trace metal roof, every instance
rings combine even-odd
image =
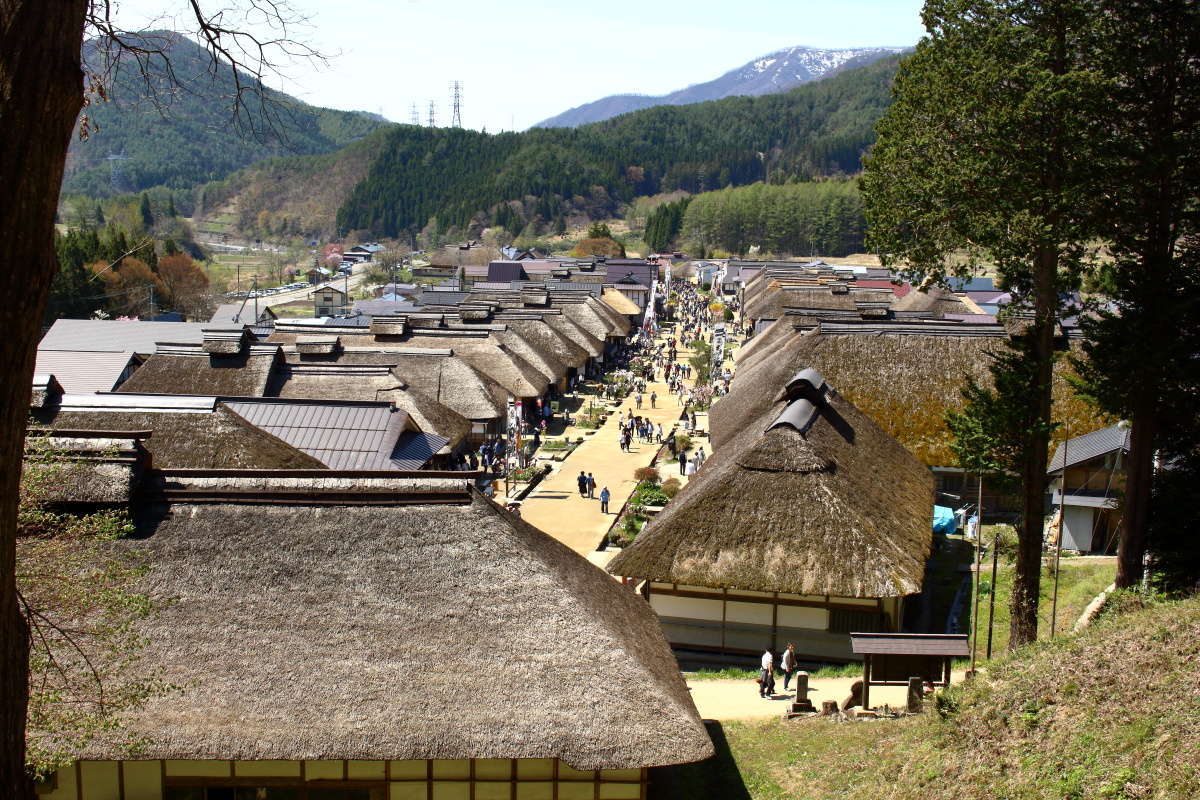
[[[894,654],[898,655],[969,656],[968,639],[967,634],[925,634],[903,633],[850,633],[853,654]]]
[[[203,328],[209,327],[211,323],[58,319],[38,344],[39,351],[113,352],[154,353],[156,342],[203,343]]]
[[[516,261],[493,261],[488,265],[487,276],[487,282],[492,283],[505,281],[520,280],[525,278],[522,262]]]
[[[331,469],[394,469],[390,462],[393,451],[408,422],[408,415],[384,403],[344,403],[279,401],[270,400],[229,400],[224,404],[247,421],[319,460]]]
[[[1065,444],[1059,444],[1048,466],[1047,473],[1051,474],[1061,471],[1064,467],[1064,457],[1068,460],[1065,466],[1070,467],[1118,450],[1129,452],[1129,428],[1119,423],[1103,429],[1069,439]]]
[[[87,352],[60,350],[56,351],[39,351],[36,355],[35,373],[53,374],[65,393],[82,394],[113,391],[133,360],[133,352]]]
[[[395,469],[405,471],[413,471],[422,469],[436,453],[449,443],[449,438],[427,433],[405,433],[397,443],[390,460]]]

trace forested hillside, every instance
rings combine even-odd
[[[116,62],[107,102],[96,102],[85,108],[91,134],[86,140],[72,142],[63,189],[64,193],[80,193],[97,196],[136,191],[158,185],[182,189],[221,178],[256,161],[280,155],[329,153],[390,124],[374,115],[313,107],[279,92],[264,90],[268,103],[265,117],[259,97],[246,96],[247,109],[240,126],[231,113],[235,74],[227,67],[210,75],[208,54],[199,45],[175,33],[155,32],[141,35],[150,45],[166,49],[177,86],[173,85],[161,60],[149,60],[151,97],[132,58],[126,56]],[[91,70],[100,72],[104,56],[93,42],[86,44],[84,56]],[[120,175],[114,190],[109,155],[126,155],[119,163]]]
[[[441,229],[488,221],[498,203],[535,197],[539,202],[525,205],[535,226],[558,222],[565,206],[586,202],[616,205],[638,196],[679,189],[698,192],[769,179],[771,183],[859,172],[861,155],[874,139],[873,125],[890,102],[890,84],[899,58],[893,57],[781,94],[758,97],[735,97],[696,105],[656,107],[575,129],[544,129],[494,135],[465,130],[397,126],[365,179],[356,187],[337,214],[339,231],[366,230],[378,236],[396,236],[422,228],[434,217]]]
[[[715,248],[732,253],[745,254],[751,246],[758,246],[762,252],[776,254],[841,256],[863,251],[866,226],[862,201],[856,180],[826,181],[776,185],[759,184],[704,193],[692,198],[683,216],[681,239],[704,250]]]

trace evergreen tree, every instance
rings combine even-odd
[[[928,33],[897,74],[895,100],[878,125],[878,139],[862,179],[873,246],[891,263],[903,263],[918,276],[944,277],[953,259],[961,257],[964,271],[988,260],[996,266],[1003,286],[1014,293],[1015,305],[1032,311],[1028,330],[1021,336],[1020,349],[1029,360],[1028,382],[997,385],[997,400],[1020,416],[1020,407],[1030,407],[1029,426],[1023,430],[1019,470],[1023,503],[1011,604],[1010,647],[1036,640],[1049,438],[1051,429],[1051,388],[1055,330],[1063,290],[1071,288],[1088,262],[1088,246],[1099,233],[1095,205],[1098,181],[1094,134],[1087,123],[1103,105],[1102,81],[1084,66],[1093,8],[1084,0],[927,0],[922,15]]]
[[[141,195],[139,211],[141,220],[143,227],[146,231],[150,231],[153,227],[154,222],[154,218],[147,194],[143,192]]]
[[[1088,359],[1077,366],[1085,381],[1085,391],[1104,411],[1131,421],[1116,580],[1118,588],[1140,585],[1149,531],[1156,530],[1162,546],[1171,547],[1166,524],[1152,519],[1152,513],[1175,519],[1166,497],[1179,488],[1174,476],[1167,476],[1167,490],[1155,492],[1155,453],[1160,450],[1194,465],[1197,443],[1195,422],[1200,416],[1200,225],[1200,50],[1200,6],[1186,0],[1098,0],[1095,67],[1109,79],[1112,101],[1096,122],[1109,142],[1102,156],[1109,190],[1105,192],[1108,248],[1112,261],[1107,270],[1107,287],[1116,307],[1083,318]]]

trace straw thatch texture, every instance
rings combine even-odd
[[[770,401],[764,411],[743,420],[743,430],[715,453],[687,486],[607,568],[614,574],[682,584],[861,598],[897,597],[920,591],[931,542],[933,475],[904,448],[846,400],[832,391],[806,434],[787,426],[768,428],[788,404]],[[781,382],[759,386],[762,394],[778,399]]]
[[[377,399],[390,401],[399,409],[408,413],[422,432],[434,433],[448,439],[447,447],[452,450],[470,434],[472,429],[471,421],[443,404],[414,389],[405,388],[380,393]]]
[[[373,401],[379,399],[378,394],[400,388],[404,383],[392,374],[390,365],[365,365],[345,364],[342,360],[313,363],[303,360],[303,356],[287,356],[284,363],[274,371],[263,396],[299,399]]]
[[[598,298],[589,294],[585,298],[585,304],[607,322],[613,335],[622,338],[628,335],[634,328],[632,321],[626,316],[617,312],[608,305]]]
[[[895,311],[930,311],[937,318],[941,318],[946,314],[963,314],[972,313],[972,309],[966,305],[949,291],[940,287],[934,286],[923,289],[915,289],[892,304],[891,309]]]
[[[518,356],[532,366],[548,384],[553,384],[567,375],[568,363],[556,352],[548,330],[540,335],[528,326],[520,330],[506,322],[504,331],[493,332],[492,338],[510,352]],[[537,328],[545,328],[536,322]]]
[[[550,380],[519,354],[491,336],[440,337],[433,330],[427,335],[414,333],[403,342],[410,347],[451,349],[456,357],[461,359],[500,385],[511,395],[518,398],[534,398],[544,393]]]
[[[40,437],[32,435],[26,438],[26,470],[37,470],[44,476],[45,500],[56,503],[121,504],[128,502],[148,458],[140,439],[127,432],[114,431],[106,435]]]
[[[544,315],[543,321],[558,332],[562,337],[583,349],[590,358],[600,357],[604,351],[604,339],[591,334],[563,313]]]
[[[601,298],[603,302],[611,307],[616,312],[623,315],[636,315],[641,313],[641,309],[634,302],[619,291],[613,288],[604,288]]]
[[[587,350],[575,341],[566,337],[546,321],[549,316],[560,316],[548,314],[539,319],[504,319],[500,320],[512,331],[526,340],[536,344],[539,350],[553,354],[554,358],[566,368],[571,367],[578,368],[586,364],[589,354]]]
[[[264,352],[257,350],[229,356],[212,355],[200,352],[195,355],[178,355],[158,353],[150,356],[117,391],[124,393],[184,394],[251,397],[261,396],[266,389],[270,374],[277,357],[277,352]]]
[[[500,418],[506,414],[508,392],[498,383],[460,358],[454,356],[398,355],[393,372],[410,388],[444,405],[467,419],[483,421]]]
[[[758,414],[772,399],[762,387],[778,385],[801,368],[815,367],[846,397],[929,466],[952,466],[957,461],[950,447],[951,437],[945,422],[946,410],[961,410],[964,404],[961,392],[968,375],[989,386],[988,351],[1003,346],[1001,337],[934,335],[823,334],[814,331],[802,336],[788,337],[769,356],[740,364],[729,393],[713,406],[710,415],[714,443],[719,450],[744,426],[745,420]],[[1056,363],[1054,385],[1054,418],[1065,422],[1055,434],[1057,441],[1066,429],[1074,436],[1111,424],[1077,396],[1066,380],[1073,373],[1064,358]],[[775,323],[772,328],[787,325],[786,319]],[[1075,355],[1083,355],[1076,345]]]
[[[102,411],[92,412],[64,411],[46,419],[57,430],[150,430],[154,434],[143,444],[151,454],[153,467],[161,468],[324,469],[321,462],[251,424],[220,404],[213,413],[166,413]]]
[[[310,506],[178,501],[144,509],[136,518],[140,539],[124,545],[143,552],[154,566],[141,587],[155,596],[175,599],[139,629],[149,642],[141,657],[147,668],[160,667],[182,691],[152,700],[124,721],[125,735],[145,741],[139,757],[177,759],[392,759],[559,758],[577,769],[631,768],[697,761],[714,752],[652,611],[641,599],[559,543],[473,492],[452,505]],[[101,739],[77,755],[86,759],[119,758],[120,750]],[[375,496],[403,501],[394,491]]]

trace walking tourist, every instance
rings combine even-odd
[[[586,475],[582,470],[577,478],[577,482],[579,493],[581,497],[586,497],[587,493],[587,487],[588,481]]]
[[[607,515],[609,512],[609,501],[612,495],[606,485],[601,490],[599,497],[601,508],[601,513]]]
[[[782,655],[781,660],[781,670],[784,676],[783,688],[785,692],[788,690],[789,683],[793,674],[797,671],[798,661],[796,656],[794,643],[788,643],[786,649]],[[797,702],[802,702],[804,698],[796,697]]]
[[[589,472],[587,476],[587,494],[588,498],[594,498],[596,483],[593,474]]]
[[[773,695],[775,690],[774,669],[774,655],[768,647],[764,652],[761,658],[761,665],[759,681],[760,691],[760,697],[769,697]]]

